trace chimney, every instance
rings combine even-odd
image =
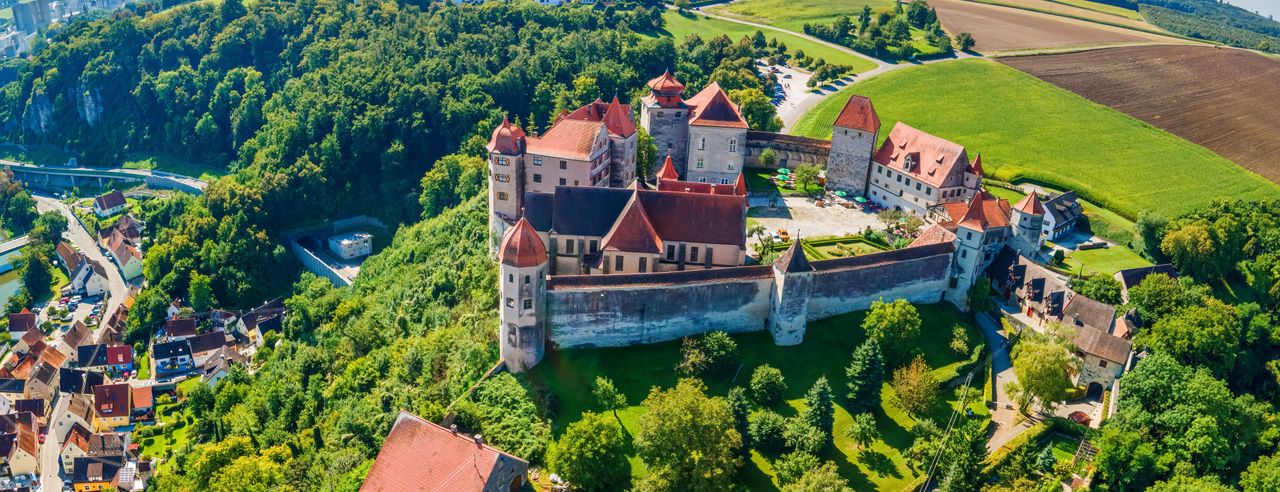
[[[475,434],[474,436],[474,440],[477,446],[483,446],[483,439],[481,434]]]
[[[451,424],[450,426],[450,430],[452,434],[457,435],[458,431],[457,426],[456,424]]]

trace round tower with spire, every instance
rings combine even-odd
[[[500,325],[500,356],[509,370],[516,373],[525,371],[537,364],[543,358],[546,343],[545,326],[545,297],[548,256],[545,244],[531,224],[522,217],[503,235],[498,252],[501,303],[499,315]]]
[[[689,131],[689,109],[682,98],[685,86],[667,71],[647,83],[651,93],[642,98],[643,107],[640,113],[641,126],[650,134],[657,149],[654,157],[655,161],[649,164],[651,169],[657,169],[659,156],[669,154],[681,176],[686,175]]]
[[[1039,252],[1043,242],[1042,233],[1045,210],[1037,194],[1033,191],[1016,204],[1010,211],[1010,219],[1013,226],[1013,231],[1015,239],[1014,244],[1015,248],[1025,256],[1035,257]]]

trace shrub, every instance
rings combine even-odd
[[[707,369],[719,373],[728,373],[738,364],[738,348],[736,343],[725,331],[712,331],[702,338],[700,345],[707,362]]]
[[[852,424],[845,429],[845,435],[855,442],[860,448],[865,449],[870,447],[880,436],[876,423],[874,415],[870,413],[862,413],[854,416]]]
[[[820,429],[810,424],[801,417],[787,419],[783,435],[787,448],[794,451],[803,451],[815,454],[819,453],[829,440],[829,436]]]
[[[762,453],[768,454],[780,451],[784,445],[784,430],[787,421],[779,414],[770,410],[762,410],[752,414],[749,419],[748,431],[750,435],[751,446]]]
[[[784,455],[777,459],[773,464],[774,470],[781,485],[787,485],[795,482],[801,478],[806,472],[819,466],[819,460],[815,455],[801,451],[795,451]]]
[[[676,367],[676,372],[682,376],[696,376],[702,373],[708,366],[708,359],[701,347],[694,339],[686,337],[681,339],[681,350],[682,358],[680,363]]]
[[[781,371],[769,365],[765,364],[756,368],[750,382],[750,387],[753,397],[758,405],[765,407],[771,406],[778,401],[787,387]]]
[[[961,325],[957,325],[953,327],[952,334],[952,339],[949,346],[952,351],[957,355],[966,355],[969,350],[967,337],[965,327]]]

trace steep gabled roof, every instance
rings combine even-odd
[[[27,309],[24,308],[21,312],[8,314],[9,325],[8,330],[11,333],[25,333],[36,327],[36,315]]]
[[[126,204],[126,200],[123,194],[118,190],[113,190],[113,191],[99,196],[95,198],[95,205],[100,209],[105,210],[124,205]]]
[[[491,135],[491,139],[487,147],[490,152],[496,152],[506,155],[513,155],[520,154],[524,148],[525,133],[519,128],[512,125],[505,117],[501,124],[496,127]]]
[[[638,253],[651,253],[656,254],[662,252],[662,242],[649,219],[638,197],[633,195],[611,230],[603,239],[602,249]]]
[[[1117,363],[1124,364],[1127,360],[1133,344],[1129,341],[1094,328],[1086,327],[1078,327],[1073,341],[1077,348],[1083,352]]]
[[[700,92],[685,102],[691,107],[691,116],[689,124],[696,126],[709,126],[748,129],[749,127],[738,106],[731,101],[717,82],[713,82]]]
[[[545,263],[548,257],[544,243],[526,219],[522,218],[504,234],[499,249],[499,261],[504,264],[519,268],[532,267]]]
[[[660,180],[679,180],[679,174],[674,165],[673,160],[669,153],[664,160],[663,164],[657,174],[657,178]]]
[[[396,420],[360,490],[368,492],[417,491],[474,491],[485,490],[491,474],[497,469],[526,468],[527,462],[490,446],[478,443],[477,439],[450,430],[403,411]]]
[[[801,240],[797,237],[786,250],[775,261],[773,266],[783,273],[799,273],[813,271],[813,266],[809,263],[801,245]]]
[[[1013,207],[1014,210],[1031,215],[1042,215],[1046,212],[1036,193],[1034,191],[1028,194]]]
[[[595,145],[601,133],[607,133],[605,125],[599,121],[580,120],[568,118],[561,118],[542,135],[527,137],[527,148],[529,153],[547,156],[578,160],[588,160],[595,151]]]
[[[604,115],[603,119],[607,129],[613,134],[623,137],[629,137],[636,133],[636,128],[632,119],[629,106],[620,104],[619,98],[615,95],[608,107]]]
[[[968,209],[959,222],[959,226],[980,231],[985,231],[991,228],[1008,227],[1009,208],[1008,203],[1005,199],[999,199],[984,190],[980,190],[971,201]]]
[[[1100,330],[1110,332],[1115,320],[1116,310],[1114,306],[1101,302],[1079,294],[1073,294],[1063,309],[1063,320],[1068,323]]]
[[[82,253],[75,251],[66,241],[60,241],[55,248],[56,253],[61,260],[66,270],[69,274],[76,271],[84,257]]]
[[[981,163],[981,156],[982,155],[978,154],[970,165],[968,169],[969,172],[979,175],[983,174]]]
[[[919,180],[934,187],[951,186],[948,182],[948,178],[968,168],[968,157],[963,146],[925,132],[900,122],[894,126],[889,135],[873,156],[874,161],[891,169]]]
[[[878,132],[881,123],[877,113],[868,97],[854,94],[846,103],[834,122],[834,126],[855,129],[872,133]]]
[[[1168,263],[1122,270],[1116,273],[1116,277],[1125,289],[1133,288],[1150,275],[1155,274],[1164,274],[1172,278],[1177,278],[1178,274],[1177,269]]]
[[[114,417],[128,414],[130,409],[129,407],[130,389],[128,384],[123,383],[100,385],[94,388],[94,406],[97,414],[103,417]]]
[[[927,228],[915,239],[910,243],[910,247],[933,244],[946,243],[952,243],[956,238],[955,234],[948,230],[943,226],[939,224],[933,224]]]
[[[1070,191],[1049,197],[1044,203],[1044,207],[1047,213],[1053,217],[1054,221],[1058,224],[1062,224],[1077,218],[1083,214],[1083,208],[1078,199],[1074,191]]]

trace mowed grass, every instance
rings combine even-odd
[[[893,6],[893,0],[861,0],[843,1],[821,0],[739,0],[731,3],[703,8],[719,15],[731,16],[759,23],[767,24],[796,32],[803,32],[803,24],[825,24],[834,22],[839,15],[848,16],[855,24],[865,6],[870,6],[874,11],[891,10]]]
[[[1132,250],[1122,246],[1087,250],[1077,250],[1066,256],[1067,269],[1072,273],[1090,276],[1099,274],[1109,276],[1120,270],[1149,266],[1153,264]]]
[[[724,397],[733,386],[746,386],[755,367],[767,363],[781,370],[788,386],[783,403],[773,408],[786,417],[797,415],[804,407],[804,394],[819,377],[825,375],[836,393],[835,449],[828,450],[822,458],[834,461],[856,490],[901,490],[918,477],[902,453],[911,446],[910,429],[916,421],[891,404],[892,391],[887,383],[881,393],[886,404],[874,413],[883,438],[867,450],[860,450],[843,434],[853,420],[843,396],[847,392],[844,371],[855,348],[867,338],[861,327],[863,311],[809,323],[804,343],[790,347],[776,346],[767,331],[735,335],[742,364],[735,374],[704,377],[710,395]],[[545,391],[553,395],[550,414],[556,436],[586,411],[599,411],[590,391],[596,376],[608,376],[625,395],[630,406],[617,414],[630,436],[639,431],[638,420],[645,410],[641,405],[651,388],[670,388],[678,381],[674,368],[680,359],[679,341],[619,348],[551,350],[537,367],[520,377],[536,391]],[[924,323],[918,349],[940,381],[951,380],[969,357],[955,354],[949,348],[953,326],[963,323],[961,313],[944,306],[918,306]],[[737,479],[748,490],[777,490],[770,461],[754,450]],[[929,414],[944,425],[957,400],[954,390],[942,390],[942,400]],[[981,388],[969,388],[968,407],[983,419],[988,412],[981,398]],[[977,329],[964,324],[970,348],[976,350],[984,341]],[[639,477],[647,473],[643,463],[633,456],[631,460],[633,476]]]
[[[226,167],[189,162],[168,155],[131,155],[121,166],[128,169],[140,169],[167,172],[207,180],[212,180],[225,175],[229,172]]]
[[[1172,217],[1206,205],[1220,196],[1253,199],[1275,197],[1280,187],[1210,151],[1122,113],[1090,101],[1007,66],[984,60],[959,60],[902,69],[856,83],[815,106],[798,121],[792,133],[817,138],[830,138],[832,123],[851,94],[867,95],[873,100],[882,122],[880,138],[884,139],[898,120],[965,146],[971,156],[982,153],[985,172],[1002,181],[1032,180],[1075,191],[1082,197],[1132,220],[1147,209]]]
[[[868,60],[838,49],[790,34],[708,17],[694,13],[683,15],[674,10],[667,10],[663,15],[665,26],[661,31],[645,34],[651,36],[669,36],[674,38],[676,42],[681,42],[690,35],[696,34],[706,41],[721,35],[726,35],[735,42],[745,36],[752,36],[758,30],[763,32],[767,38],[775,38],[780,42],[785,44],[791,54],[803,51],[807,56],[823,59],[830,63],[852,66],[855,73],[859,73],[876,68],[875,64]]]

